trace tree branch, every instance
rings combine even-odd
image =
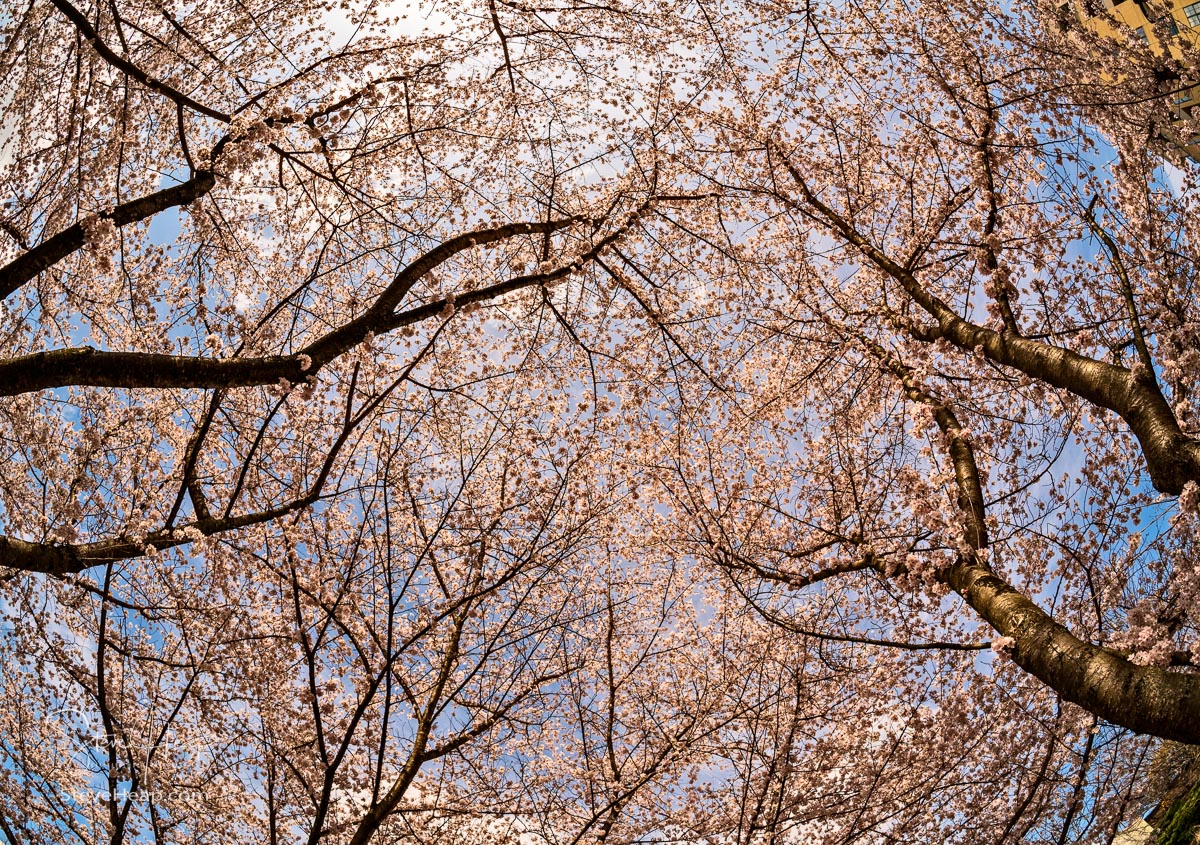
[[[1165,398],[1159,392],[1151,374],[1139,378],[1127,368],[1095,360],[1046,343],[984,328],[964,319],[926,287],[917,277],[864,238],[853,225],[817,197],[794,166],[786,161],[787,168],[816,217],[833,228],[878,267],[898,282],[911,299],[938,322],[937,335],[963,351],[980,353],[995,363],[1012,367],[1025,374],[1072,393],[1100,407],[1116,412],[1128,425],[1139,442],[1154,487],[1163,494],[1178,495],[1188,481],[1200,481],[1200,442],[1184,433]]]
[[[544,222],[516,223],[469,232],[443,242],[403,269],[369,310],[293,354],[224,359],[135,352],[112,352],[80,347],[40,352],[0,361],[0,397],[68,386],[85,386],[119,388],[227,388],[271,384],[283,379],[297,384],[361,342],[370,334],[379,334],[437,315],[447,302],[443,299],[398,315],[392,311],[419,279],[455,254],[480,244],[495,242],[521,234],[551,232],[577,223],[581,218],[574,217]],[[570,266],[547,273],[521,277],[462,295],[458,303],[478,302],[515,290],[563,277],[575,269]]]
[[[1113,723],[1135,731],[1187,743],[1200,743],[1200,677],[1138,665],[1109,651],[1080,640],[1027,597],[1004,581],[982,562],[978,553],[986,547],[987,539],[982,503],[982,486],[976,460],[952,412],[923,392],[908,374],[902,379],[910,396],[934,407],[937,424],[947,439],[954,462],[960,509],[964,517],[968,550],[959,554],[953,564],[938,572],[936,577],[955,591],[1000,634],[1013,639],[1012,659],[1022,668],[1052,688],[1058,695]]]
[[[0,299],[6,298],[27,282],[68,255],[82,248],[85,242],[85,233],[82,223],[76,223],[37,245],[0,268]],[[214,175],[208,171],[200,171],[184,182],[118,205],[110,212],[100,215],[119,227],[146,219],[169,208],[187,205],[207,194],[215,184]]]
[[[1137,310],[1130,279],[1116,242],[1099,224],[1093,213],[1095,197],[1085,211],[1085,218],[1091,230],[1101,241],[1110,258],[1121,285],[1122,294],[1130,321],[1135,349],[1142,365],[1153,380],[1154,376],[1154,364],[1150,355]]]
[[[203,115],[228,123],[231,119],[229,115],[200,103],[169,85],[151,76],[130,61],[118,55],[102,41],[95,29],[81,12],[65,0],[52,0],[53,5],[68,19],[106,62],[150,89],[159,92],[177,104]]]

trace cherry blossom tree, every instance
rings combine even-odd
[[[786,389],[821,396],[789,407],[832,403],[816,426],[792,427],[789,437],[806,437],[808,459],[826,466],[784,483],[835,485],[842,471],[872,482],[828,516],[807,513],[821,498],[801,493],[807,529],[785,541],[795,558],[842,560],[812,576],[792,575],[805,583],[854,571],[930,580],[956,593],[1000,635],[999,648],[1066,698],[1115,723],[1185,741],[1197,739],[1200,688],[1191,675],[1167,667],[1193,663],[1194,632],[1187,609],[1196,605],[1191,558],[1200,464],[1189,356],[1195,299],[1186,243],[1191,191],[1155,189],[1153,170],[1162,160],[1117,138],[1116,180],[1094,174],[1077,139],[1059,129],[1077,112],[1078,82],[1064,74],[1059,92],[1033,67],[1058,40],[1034,52],[1003,29],[1021,22],[983,11],[972,14],[997,37],[963,48],[958,27],[969,11],[947,5],[936,17],[954,24],[913,23],[896,27],[887,70],[856,69],[843,50],[796,59],[863,91],[851,101],[828,99],[787,121],[786,102],[772,103],[767,113],[731,114],[729,134],[756,148],[756,168],[742,187],[770,198],[782,212],[770,237],[785,250],[778,260],[797,305],[780,307],[776,325],[794,366],[812,367]],[[1079,638],[1032,600],[1039,592],[1075,579],[1087,619],[1066,617],[1088,634]],[[1083,464],[1075,478],[1054,479],[1056,454],[1077,451]],[[837,468],[845,462],[873,465],[884,456],[896,475]],[[1177,514],[1149,517],[1162,497],[1176,497]],[[903,95],[887,94],[892,72],[911,80]],[[755,554],[719,548],[756,570]],[[781,99],[791,99],[793,80],[778,82]],[[1154,519],[1151,544],[1135,528]],[[826,378],[820,372],[845,367],[858,373]],[[1007,574],[1032,582],[1013,589]]]
[[[0,271],[4,460],[1,464],[0,835],[8,842],[605,842],[1108,841],[1137,810],[1158,740],[1200,741],[1197,533],[1200,516],[1200,328],[1195,287],[1196,170],[1178,151],[1198,128],[1172,112],[1171,95],[1198,77],[1190,43],[1175,58],[1097,34],[1055,5],[717,3],[205,4],[32,0],[0,15]]]
[[[680,423],[658,461],[674,468],[666,497],[694,553],[729,571],[734,587],[761,618],[811,642],[883,662],[898,702],[878,703],[850,736],[870,738],[877,756],[846,768],[863,781],[840,795],[872,797],[833,829],[809,776],[788,784],[796,711],[766,717],[771,742],[752,745],[736,764],[755,783],[736,813],[748,841],[766,811],[833,841],[872,835],[919,841],[943,839],[945,824],[980,823],[979,838],[1111,839],[1145,775],[1146,746],[1103,723],[1194,743],[1198,727],[1195,552],[1198,482],[1195,377],[1194,165],[1167,141],[1194,137],[1195,121],[1172,116],[1172,92],[1195,84],[1197,67],[1189,44],[1179,61],[1071,25],[1058,26],[1060,10],[924,3],[919,12],[888,4],[774,11],[772,39],[747,47],[742,62],[758,70],[739,93],[697,115],[697,131],[709,133],[696,172],[760,205],[755,228],[727,245],[748,283],[729,297],[756,305],[756,347],[722,375],[728,401],[717,407],[697,393],[677,403]],[[1011,766],[1004,790],[963,779],[958,763],[937,759],[928,727],[994,773]],[[989,721],[1013,704],[1014,671],[1024,671],[1045,685],[997,730]],[[933,694],[924,674],[940,663],[939,680],[972,674]],[[973,744],[992,733],[1006,745],[999,758]],[[942,788],[976,797],[967,804],[930,800]],[[1036,818],[1039,802],[1052,802],[1057,819]],[[1064,740],[1056,750],[1041,745],[1046,730]],[[996,657],[968,660],[989,644]]]

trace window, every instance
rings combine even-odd
[[[1184,7],[1184,12],[1187,18],[1189,25],[1195,27],[1200,25],[1200,2],[1196,2]]]
[[[1135,31],[1136,35],[1145,43],[1150,43],[1147,35],[1145,32],[1144,27],[1137,27]],[[1200,6],[1200,3],[1196,4]]]

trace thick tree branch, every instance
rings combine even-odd
[[[144,556],[152,550],[164,550],[184,545],[202,536],[209,536],[275,520],[308,507],[319,499],[341,449],[361,422],[382,403],[396,386],[406,380],[440,335],[440,328],[389,387],[370,400],[355,414],[351,407],[359,369],[356,365],[348,393],[344,420],[340,433],[331,445],[323,463],[306,494],[274,507],[237,515],[227,514],[219,518],[204,517],[200,512],[196,521],[177,527],[166,527],[141,537],[122,536],[81,544],[58,544],[34,542],[0,536],[0,566],[58,576],[78,572],[97,565]]]
[[[1003,636],[1012,637],[1016,642],[1011,653],[1015,662],[1068,700],[1109,721],[1135,731],[1187,743],[1200,743],[1200,677],[1136,664],[1079,639],[972,556],[963,555],[940,575],[942,579]]]
[[[922,391],[909,376],[901,378],[910,397],[934,406],[936,421],[950,445],[969,548],[957,556],[953,564],[938,572],[938,579],[953,589],[1001,635],[1015,640],[1011,656],[1016,663],[1068,700],[1108,721],[1139,732],[1187,743],[1200,743],[1200,676],[1137,665],[1107,650],[1081,640],[986,566],[978,554],[987,544],[982,508],[971,504],[976,497],[982,502],[982,486],[976,461],[953,414]],[[955,444],[966,444],[966,448],[955,453]]]
[[[746,602],[766,621],[793,633],[823,641],[848,643],[914,651],[936,650],[957,651],[981,651],[991,647],[991,642],[961,643],[938,641],[912,642],[877,638],[848,634],[836,634],[808,628],[781,616],[765,607],[741,585],[735,582],[734,587]]]
[[[9,396],[65,386],[82,386],[128,388],[225,388],[269,384],[285,378],[293,382],[302,381],[308,374],[299,355],[222,359],[149,353],[100,351],[90,347],[78,347],[29,354],[0,362],[0,396]]]
[[[991,241],[998,229],[999,217],[998,190],[992,160],[992,145],[994,141],[996,126],[996,110],[986,84],[981,81],[981,86],[985,112],[984,122],[976,145],[986,180],[988,211],[984,227],[982,242],[986,269],[993,274],[999,269],[998,254]],[[1006,331],[1016,334],[1021,333],[1014,313],[1006,284],[993,281],[989,285],[989,293],[998,305]]]
[[[0,268],[0,299],[6,298],[40,273],[85,245],[85,231],[82,223],[76,223],[44,241]],[[109,220],[118,228],[150,217],[169,208],[188,205],[208,193],[216,183],[212,172],[200,171],[184,182],[121,204],[101,216]]]
[[[945,436],[959,491],[957,504],[964,515],[963,523],[965,539],[974,548],[985,548],[988,544],[984,496],[973,448],[956,416],[949,406],[937,400],[917,382],[911,369],[882,347],[864,337],[859,337],[860,342],[903,384],[906,396],[911,400],[927,406],[933,411],[934,419]]]
[[[272,521],[309,506],[320,497],[320,484],[305,495],[275,507],[220,519],[199,519],[175,528],[151,532],[142,539],[124,536],[80,544],[60,544],[32,542],[10,537],[0,537],[0,566],[8,568],[53,575],[73,574],[98,565],[144,556],[149,549],[161,551],[187,544],[199,536],[208,536]]]
[[[898,282],[912,300],[938,322],[937,334],[965,352],[980,353],[990,360],[1070,392],[1098,406],[1116,412],[1128,425],[1140,444],[1154,487],[1162,493],[1178,495],[1188,481],[1200,481],[1200,442],[1184,433],[1164,396],[1159,392],[1151,372],[1142,377],[1121,366],[1101,362],[1049,344],[985,328],[965,319],[932,292],[916,276],[867,240],[851,223],[819,199],[790,161],[787,167],[814,216],[835,229],[846,241],[854,245],[875,265]]]
[[[420,278],[456,254],[479,245],[496,242],[512,237],[525,234],[551,233],[582,221],[582,217],[570,217],[552,221],[515,223],[477,230],[451,238],[434,248],[400,271],[371,308],[358,318],[325,335],[304,349],[303,353],[311,357],[317,368],[362,342],[369,333],[381,333],[405,324],[397,321],[394,310]],[[543,276],[523,277],[527,282],[511,289],[517,289],[551,277],[551,273]],[[468,301],[468,295],[463,295],[462,302]],[[561,272],[564,276],[569,270],[565,268]]]
[[[841,575],[867,571],[876,571],[882,566],[874,555],[868,554],[858,559],[844,563],[834,563],[814,572],[805,575],[789,573],[770,567],[764,566],[730,549],[717,549],[716,564],[728,570],[740,570],[752,573],[759,578],[783,584],[792,589],[801,589]]]
[[[588,251],[557,269],[515,277],[486,287],[438,299],[398,313],[394,310],[420,278],[458,253],[482,245],[525,234],[548,234],[589,220],[578,216],[539,222],[521,222],[471,231],[446,240],[403,268],[366,313],[325,334],[294,354],[225,359],[133,352],[112,352],[83,347],[45,351],[0,361],[0,397],[68,386],[165,389],[172,388],[218,389],[272,384],[282,379],[296,384],[364,341],[370,335],[378,335],[434,317],[451,305],[457,308],[486,301],[522,289],[554,282],[572,275],[621,238],[641,213],[639,208],[625,223],[595,243]],[[674,201],[692,197],[664,197]]]

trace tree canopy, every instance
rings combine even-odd
[[[1200,744],[1200,207],[1200,167],[1185,155],[1200,126],[1177,102],[1200,78],[1200,51],[1152,0],[1153,44],[1099,10],[1050,2],[697,0],[395,2],[30,0],[0,10],[0,839],[6,842],[610,843],[1107,842],[1151,800],[1149,770],[1162,741]]]

